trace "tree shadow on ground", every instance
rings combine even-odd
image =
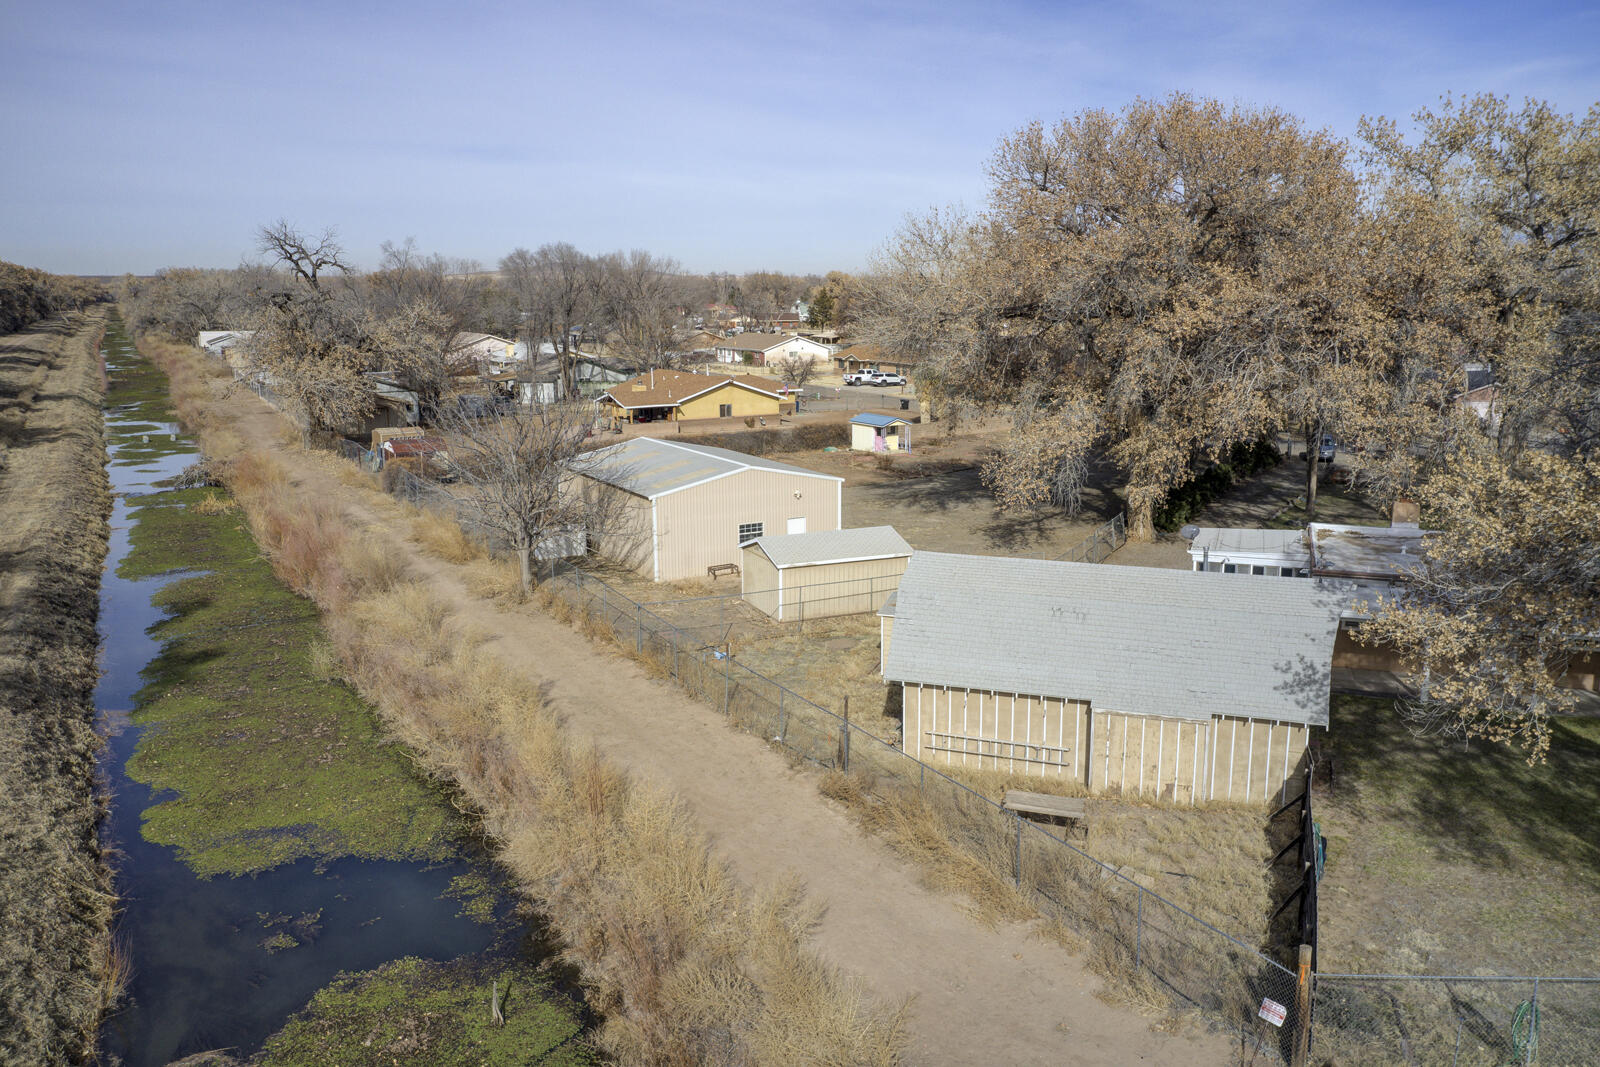
[[[1334,701],[1327,748],[1336,761],[1337,780],[1355,790],[1356,813],[1401,821],[1439,860],[1508,870],[1559,871],[1600,891],[1600,781],[1600,722],[1576,717],[1554,721],[1550,751],[1545,763],[1529,766],[1524,753],[1480,740],[1465,743],[1437,736],[1416,736],[1407,729],[1393,700],[1339,695]]]

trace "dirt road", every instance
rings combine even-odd
[[[494,636],[489,645],[510,670],[542,685],[576,737],[591,737],[601,752],[629,772],[682,796],[738,875],[755,885],[796,873],[826,910],[814,942],[822,957],[890,1002],[910,998],[911,1064],[1217,1064],[1231,1062],[1229,1042],[1220,1036],[1161,1034],[1136,1012],[1109,1005],[1097,996],[1103,984],[1068,953],[1012,924],[989,929],[967,915],[961,899],[932,892],[884,844],[860,832],[843,811],[818,793],[814,781],[756,738],[730,729],[716,712],[532,607],[506,611],[468,592],[458,568],[421,553],[397,532],[382,503],[340,482],[328,466],[339,461],[272,445],[299,481],[342,503],[351,523],[385,538],[462,618]],[[248,394],[232,401],[242,429],[256,442],[278,442],[277,414]]]

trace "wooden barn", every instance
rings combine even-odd
[[[640,437],[588,453],[573,465],[573,491],[604,496],[604,528],[591,531],[591,544],[596,553],[619,562],[658,582],[705,576],[711,567],[737,569],[742,560],[741,546],[772,533],[799,534],[820,530],[837,530],[842,522],[842,478],[711,446]]]
[[[1093,792],[1153,797],[1184,804],[1216,800],[1261,801],[1280,797],[1304,759],[1313,730],[1327,727],[1332,648],[1347,593],[1342,584],[1316,581],[1239,581],[1234,576],[1173,570],[919,552],[913,556],[882,622],[884,678],[902,684],[903,746],[919,759],[971,768],[1069,778]]]
[[[767,536],[744,544],[741,577],[742,599],[780,622],[877,612],[896,588],[913,550],[891,525],[865,528],[809,532],[802,534]]]

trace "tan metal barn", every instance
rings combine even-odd
[[[742,598],[769,616],[782,621],[798,621],[833,616],[876,612],[895,589],[913,550],[891,526],[874,527],[765,537],[743,545]]]
[[[884,626],[884,677],[902,685],[903,748],[920,759],[979,769],[1060,777],[1078,782],[1092,792],[1140,795],[1188,804],[1212,800],[1264,800],[1282,796],[1304,759],[1313,729],[1327,727],[1332,648],[1347,590],[1342,583],[1239,581],[1232,576],[1162,569],[918,552],[909,563]]]
[[[741,563],[741,545],[772,533],[789,534],[838,529],[842,522],[842,478],[711,446],[640,437],[588,454],[577,469],[577,492],[611,495],[605,528],[591,531],[591,543],[596,553],[619,562],[658,582],[706,576],[708,567]]]

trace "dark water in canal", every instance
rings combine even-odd
[[[150,596],[181,574],[133,581],[116,574],[130,550],[130,499],[151,491],[198,459],[198,448],[173,422],[166,401],[126,388],[135,371],[146,376],[149,370],[114,317],[102,346],[110,381],[106,412],[110,480],[115,499],[110,546],[101,592],[102,678],[96,692],[96,708],[109,737],[101,768],[114,798],[104,837],[111,848],[121,909],[116,933],[134,969],[128,1003],[106,1026],[107,1057],[137,1067],[162,1064],[197,1051],[225,1048],[247,1055],[340,971],[366,970],[403,955],[445,960],[487,949],[496,932],[459,914],[459,902],[442,896],[452,878],[469,870],[465,862],[441,865],[345,859],[320,869],[309,859],[249,877],[198,879],[169,847],[150,844],[140,835],[141,813],[158,798],[123,772],[141,731],[127,716],[159,644],[147,631],[164,616]],[[263,946],[262,912],[295,916],[321,912],[314,931],[297,931],[299,947],[271,953]]]

